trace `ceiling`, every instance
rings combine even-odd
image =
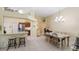
[[[43,16],[44,17],[49,16],[58,11],[64,9],[64,7],[9,7],[9,8],[17,10],[23,10],[25,14],[26,13],[33,11],[34,11],[36,15]]]

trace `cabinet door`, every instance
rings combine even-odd
[[[30,27],[31,25],[31,23],[29,22],[25,22],[25,27]]]

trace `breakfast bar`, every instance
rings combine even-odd
[[[0,49],[5,48],[9,47],[8,46],[8,42],[10,38],[11,39],[16,38],[16,43],[19,44],[18,41],[19,43],[19,38],[24,37],[25,37],[26,40],[26,38],[28,33],[26,32],[20,32],[16,33],[6,34],[0,34]]]

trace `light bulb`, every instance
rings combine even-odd
[[[60,16],[60,19],[64,18],[62,17],[64,16]]]
[[[59,16],[61,17],[56,17],[55,21],[58,22],[63,22],[64,20],[63,16]]]
[[[58,17],[56,17],[55,19],[56,23],[58,21]]]
[[[58,20],[60,22],[64,21],[63,16],[60,16]]]
[[[21,14],[23,14],[23,10],[19,10],[17,11]]]
[[[62,19],[62,23],[64,20],[65,19]]]

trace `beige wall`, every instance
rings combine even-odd
[[[2,12],[2,8],[0,8],[0,25],[1,27],[0,34],[3,33],[3,26],[2,28],[3,23],[3,19]]]
[[[50,21],[48,26],[49,28],[50,29],[54,31],[64,32],[73,33],[79,33],[79,8],[75,8],[77,7],[73,8],[75,7],[71,8],[66,8],[63,10],[59,12],[61,13],[56,13],[53,15],[46,18]],[[55,17],[57,16],[63,16],[65,20],[64,21],[64,22],[59,23],[55,22]]]
[[[2,33],[2,16],[0,14],[0,25],[1,29],[0,27],[0,33]]]

